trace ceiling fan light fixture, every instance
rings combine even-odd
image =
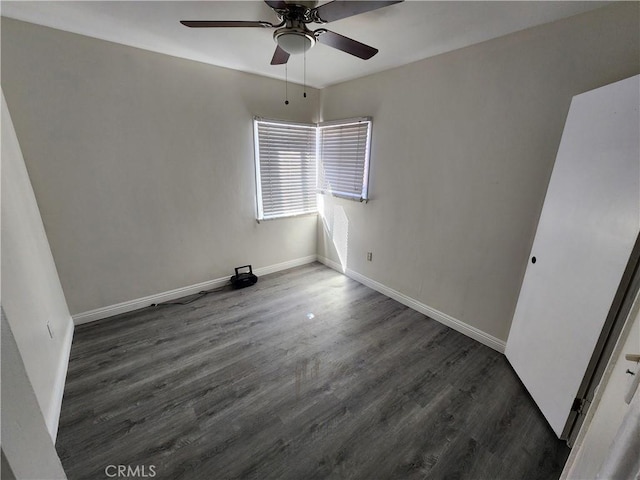
[[[304,53],[312,47],[316,41],[314,36],[311,32],[300,29],[285,28],[274,31],[274,38],[276,42],[283,50],[292,55]]]

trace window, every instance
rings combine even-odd
[[[267,120],[256,117],[254,121],[254,133],[258,221],[317,212],[316,194],[320,192],[354,200],[366,200],[368,193],[368,176],[371,133],[371,121],[370,117],[321,123],[316,125]]]
[[[317,212],[316,199],[316,125],[297,124],[264,120],[256,118],[254,122],[258,219],[269,219]]]
[[[371,131],[371,119],[367,117],[356,119],[322,123],[318,125],[318,187],[321,192],[329,193],[333,195],[362,201],[367,199],[368,191],[368,174]]]

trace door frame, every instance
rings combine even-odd
[[[582,381],[578,390],[574,404],[560,438],[565,439],[571,448],[574,444],[595,396],[596,390],[603,379],[605,372],[618,340],[623,330],[637,295],[640,290],[640,233],[636,240],[611,306]]]

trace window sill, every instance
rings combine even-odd
[[[296,218],[312,216],[317,216],[319,212],[315,211],[317,212],[309,212],[300,214],[290,215],[286,215],[275,217],[261,218],[257,218],[256,221],[257,223],[268,222],[276,220],[292,219]]]
[[[318,191],[318,193],[322,195],[331,196],[336,198],[340,198],[346,200],[354,201],[362,203],[368,203],[369,199],[360,197],[356,197],[345,194],[343,194],[332,192],[322,191]]]

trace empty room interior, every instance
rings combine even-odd
[[[1,1],[2,164],[1,177],[2,424],[2,479],[388,479],[628,479],[640,476],[640,2],[573,1],[525,2],[389,1],[68,1]]]

